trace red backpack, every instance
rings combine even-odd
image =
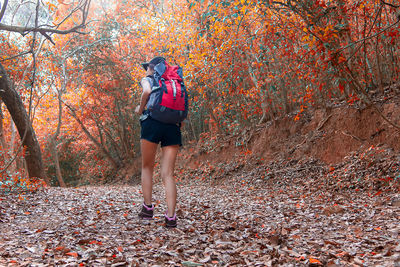
[[[147,106],[150,117],[163,123],[176,124],[182,122],[187,117],[188,111],[188,97],[186,88],[183,81],[183,72],[181,66],[171,66],[164,60],[155,66],[155,72],[152,78],[152,89]]]

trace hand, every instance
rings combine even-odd
[[[135,113],[139,114],[140,116],[141,114],[140,109],[140,105],[138,105],[135,109]]]

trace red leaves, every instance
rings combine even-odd
[[[89,244],[93,244],[100,245],[100,246],[104,244],[100,241],[94,240],[93,240],[89,242]]]
[[[339,56],[338,60],[338,64],[342,63],[346,61],[346,58],[342,56]]]
[[[344,93],[344,86],[341,82],[339,85],[340,86],[338,86],[341,93]]]
[[[310,257],[309,260],[310,264],[317,265],[323,265],[319,260],[312,257]]]
[[[62,252],[66,253],[70,251],[71,250],[63,246],[58,246],[60,247],[56,247],[54,250],[58,251],[62,251]]]
[[[78,258],[78,253],[74,252],[68,252],[66,253],[65,254],[65,255],[73,257]]]

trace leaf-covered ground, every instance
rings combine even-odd
[[[347,190],[339,189],[338,183],[321,183],[321,176],[332,182],[335,171],[325,169],[314,162],[309,162],[301,167],[289,164],[255,165],[252,170],[234,173],[230,178],[200,182],[193,178],[179,185],[178,214],[179,221],[177,229],[166,229],[163,225],[163,213],[165,209],[163,188],[159,182],[155,186],[154,198],[157,204],[155,220],[148,222],[138,221],[137,214],[141,204],[140,186],[111,186],[70,189],[52,188],[25,195],[21,198],[14,194],[2,194],[0,204],[0,266],[45,266],[49,265],[66,266],[277,266],[400,266],[399,224],[400,208],[399,194],[394,190],[369,192],[355,188]]]

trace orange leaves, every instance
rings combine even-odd
[[[67,256],[78,258],[79,256],[77,252],[72,252],[71,249],[68,248],[64,246],[59,246],[55,248],[54,247],[54,251],[60,253],[61,253]]]
[[[72,257],[78,258],[78,253],[74,252],[69,252],[64,254]]]
[[[90,244],[103,245],[103,243],[101,241],[93,240],[88,243]]]
[[[353,103],[357,101],[360,100],[358,96],[356,94],[352,94],[349,96],[349,99],[347,101],[350,105],[355,104]]]
[[[310,256],[309,261],[311,264],[322,265],[322,264],[318,259],[311,257]]]
[[[338,87],[339,87],[340,92],[343,93],[344,91],[344,86],[341,82]]]
[[[308,259],[309,265],[312,266],[321,266],[324,264],[321,261],[316,258],[312,256],[311,255]],[[295,260],[298,261],[305,261],[306,259],[306,257],[302,255],[298,257],[295,257]]]
[[[341,55],[333,56],[340,46],[348,45],[362,35],[363,26],[358,22],[356,15],[362,14],[364,7],[373,8],[372,3],[344,3],[343,10],[327,8],[324,0],[312,1],[310,10],[304,10],[304,18],[288,10],[283,16],[274,10],[273,2],[262,1],[234,0],[223,1],[164,1],[162,13],[147,2],[142,6],[135,1],[110,1],[106,16],[98,5],[92,21],[100,21],[87,27],[90,34],[72,38],[63,36],[57,37],[56,46],[46,50],[46,57],[42,58],[43,74],[54,73],[54,84],[50,91],[63,85],[63,75],[59,60],[68,53],[78,51],[74,56],[66,58],[67,78],[63,100],[75,109],[90,133],[95,133],[99,140],[108,134],[113,140],[103,140],[108,144],[121,145],[118,138],[119,121],[127,121],[130,130],[137,126],[129,113],[139,98],[140,90],[137,82],[144,73],[138,64],[160,53],[171,61],[183,65],[192,98],[193,110],[200,118],[206,118],[213,112],[216,124],[229,132],[240,129],[244,125],[253,125],[261,118],[281,116],[287,110],[299,110],[293,120],[299,120],[306,107],[314,105],[315,97],[322,96],[328,98],[331,91],[335,94],[344,92],[346,84],[331,82],[335,72],[333,64],[344,64],[349,56],[349,49],[345,49]],[[82,171],[104,172],[106,168],[97,166],[104,163],[98,153],[94,152],[89,139],[85,137],[79,125],[64,110],[61,136],[73,139],[76,151],[91,151],[90,160],[86,159]],[[48,96],[34,95],[41,99],[35,114],[34,128],[39,130],[39,138],[44,140],[57,126],[57,96],[53,94]],[[48,10],[57,11],[59,18],[70,10],[69,1],[58,0],[58,7],[51,1],[47,2]],[[9,48],[2,45],[7,39],[1,38],[0,59],[20,50],[10,44]],[[13,77],[20,77],[20,61],[12,64]],[[392,29],[387,34],[388,40],[397,39],[399,31]],[[50,79],[43,79],[37,83],[44,92]],[[365,28],[372,30],[371,35],[375,34],[375,28],[371,26],[365,14]],[[74,25],[78,17],[71,17],[64,24]],[[353,66],[364,65],[354,54]],[[382,13],[382,25],[388,19]],[[349,105],[356,101],[356,97],[349,99]],[[126,112],[117,120],[120,112]],[[122,106],[117,110],[116,103]],[[22,84],[27,81],[16,80]],[[348,17],[339,17],[342,13]]]
[[[295,260],[298,261],[302,261],[306,259],[304,256],[299,256],[301,257],[296,257]]]
[[[54,12],[57,8],[55,5],[50,2],[47,3],[47,4],[49,11]]]
[[[64,251],[68,252],[71,251],[63,246],[58,246],[60,247],[57,247],[53,250],[60,251]]]
[[[341,55],[338,59],[338,64],[339,64],[346,61],[346,58],[342,56]]]

